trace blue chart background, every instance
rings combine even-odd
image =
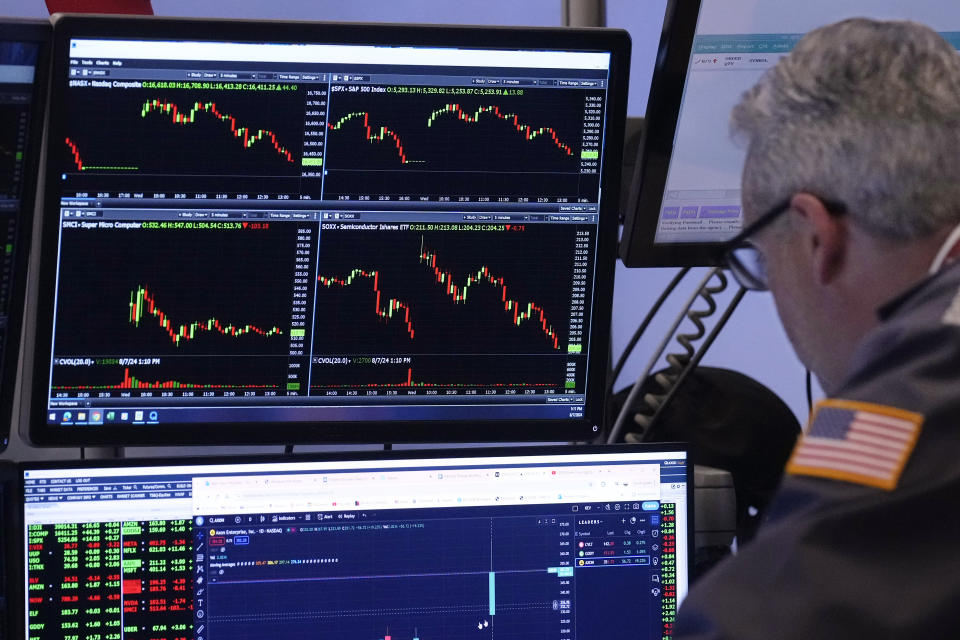
[[[416,630],[422,640],[443,639],[485,640],[491,637],[489,627],[482,631],[477,629],[477,623],[488,619],[487,573],[471,575],[280,582],[267,585],[255,583],[222,585],[210,591],[211,628],[216,631],[212,638],[283,638],[292,640],[330,638],[346,640],[371,640],[383,638],[388,629],[391,636],[399,640],[411,640]],[[220,618],[214,613],[229,608],[239,615]]]
[[[487,640],[496,627],[497,638],[557,638],[561,615],[553,603],[559,598],[559,579],[546,568],[558,565],[558,526],[537,526],[538,517],[524,516],[513,518],[468,518],[347,524],[349,531],[307,525],[284,529],[284,533],[250,535],[250,545],[225,544],[217,559],[242,565],[224,569],[209,586],[207,607],[212,638],[260,638],[374,640],[388,633],[396,640],[412,640],[415,629],[420,640]],[[496,615],[489,616],[489,571],[496,571]],[[269,566],[241,566],[256,561],[279,561]]]
[[[649,596],[650,589],[661,585],[651,582],[651,571],[645,567],[619,567],[615,566],[576,570],[576,603],[578,614],[575,618],[576,638],[601,638],[605,640],[644,638],[660,638],[661,600]]]

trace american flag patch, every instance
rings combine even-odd
[[[844,480],[888,490],[894,489],[914,447],[923,421],[923,415],[881,405],[840,400],[826,400],[819,403],[813,412],[811,425],[798,442],[786,467],[787,473]]]

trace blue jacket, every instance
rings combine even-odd
[[[960,260],[928,278],[879,310],[880,322],[858,346],[849,373],[835,397],[910,411],[923,416],[918,435],[893,489],[876,488],[853,481],[812,476],[796,471],[787,473],[756,538],[735,556],[724,561],[694,585],[678,612],[676,638],[704,638],[863,638],[867,639],[960,637]]]

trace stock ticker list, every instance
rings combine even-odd
[[[158,520],[47,524],[28,525],[27,532],[28,609],[27,634],[30,639],[101,640],[187,640],[193,638],[193,563],[190,520]]]
[[[49,409],[104,405],[114,409],[103,420],[126,414],[118,402],[223,407],[308,402],[368,406],[390,403],[447,408],[410,417],[443,419],[460,401],[528,407],[551,400],[551,417],[582,417],[593,298],[605,91],[596,87],[508,88],[335,81],[337,74],[312,83],[245,83],[71,80],[72,106],[60,146],[63,190],[49,398]],[[51,412],[50,422],[69,422],[78,416]]]

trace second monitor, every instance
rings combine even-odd
[[[898,0],[814,1],[797,4],[744,0],[697,0],[671,3],[648,104],[642,175],[628,211],[620,252],[625,265],[633,267],[715,265],[722,259],[724,243],[742,229],[741,173],[746,151],[730,137],[730,114],[743,94],[790,52],[804,34],[822,25],[862,15],[878,19],[915,20],[930,25],[956,46],[960,46],[960,9],[957,4],[926,0],[905,3]]]

